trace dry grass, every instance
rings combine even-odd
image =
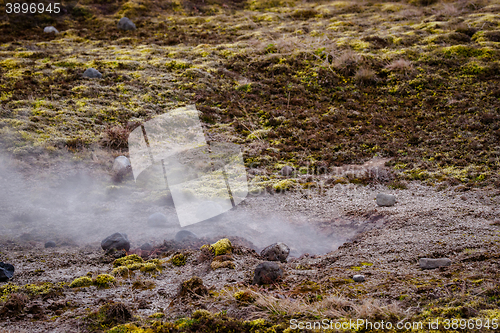
[[[403,73],[406,75],[414,70],[412,62],[408,60],[404,59],[398,59],[393,61],[384,67],[389,71]]]
[[[368,85],[376,82],[377,80],[376,72],[373,70],[369,68],[365,67],[360,67],[362,68],[358,69],[354,77],[355,81],[359,84],[364,85]]]

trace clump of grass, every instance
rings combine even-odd
[[[413,71],[413,64],[411,61],[404,59],[397,59],[392,61],[392,62],[385,66],[386,69],[392,72],[396,72],[403,73],[406,75],[410,72]]]
[[[104,130],[103,137],[101,142],[105,147],[113,149],[123,149],[128,147],[128,137],[130,133],[130,129],[121,125],[115,125],[113,126],[109,126]]]
[[[355,74],[354,79],[357,83],[363,85],[367,85],[375,83],[377,81],[376,72],[373,70],[369,68],[365,67],[361,67]]]

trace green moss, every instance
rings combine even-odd
[[[211,245],[210,248],[211,252],[216,256],[227,254],[231,253],[233,248],[231,243],[229,239],[225,238],[224,238]]]
[[[116,281],[114,277],[108,274],[99,274],[95,279],[93,283],[98,287],[102,288],[106,288],[111,286]]]
[[[170,260],[173,265],[178,266],[184,266],[186,263],[186,256],[183,254],[177,254]]]
[[[113,269],[112,274],[116,276],[127,277],[130,275],[130,270],[125,266],[121,266]]]
[[[49,282],[43,282],[45,283],[32,284],[28,284],[24,286],[23,286],[22,290],[30,296],[43,295],[49,294],[51,292],[56,288],[61,288],[63,284],[55,285],[53,283]]]
[[[146,272],[148,273],[157,272],[158,270],[157,266],[153,263],[144,263],[140,269],[141,272]]]
[[[493,50],[486,48],[476,48],[471,46],[463,45],[457,45],[448,47],[442,49],[442,51],[446,57],[450,58],[454,57],[467,58],[475,57],[480,58],[490,58],[493,54]]]
[[[286,179],[284,180],[279,181],[273,185],[273,189],[276,191],[285,191],[289,190],[293,188],[295,184],[295,182],[294,180]]]
[[[130,255],[117,259],[113,262],[113,266],[115,267],[122,266],[126,266],[135,263],[143,263],[144,261],[141,257],[135,254],[131,254],[133,255]]]
[[[237,300],[243,303],[251,303],[255,301],[256,299],[252,291],[248,290],[244,290],[234,293],[233,297]]]
[[[0,287],[0,301],[4,301],[7,300],[8,296],[13,293],[15,293],[19,291],[20,287],[10,282],[1,286]]]
[[[71,288],[88,287],[92,285],[92,279],[87,276],[83,276],[73,280],[69,286]]]
[[[133,324],[129,323],[128,324],[124,324],[122,325],[116,326],[107,331],[109,333],[145,333],[148,331],[146,331],[142,328],[140,328]]]
[[[165,317],[165,314],[162,312],[157,312],[149,316],[149,318],[155,318],[159,319]]]

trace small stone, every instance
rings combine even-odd
[[[204,286],[203,281],[202,279],[196,276],[193,276],[192,278],[188,280],[183,282],[181,285],[181,289],[179,294],[181,297],[188,296],[192,297],[197,298],[200,296],[204,296],[208,295],[208,289]]]
[[[266,284],[271,284],[281,279],[283,275],[283,271],[282,270],[277,263],[273,262],[264,262],[259,264],[256,268],[254,273],[253,284],[257,284],[261,285]]]
[[[363,282],[365,281],[365,277],[362,275],[354,275],[353,278],[354,281],[357,282]]]
[[[129,251],[130,247],[130,241],[128,240],[128,236],[124,233],[115,233],[110,236],[106,237],[101,243],[101,246],[103,250],[107,251],[112,249]]]
[[[13,265],[6,263],[0,262],[0,282],[5,282],[12,278],[14,274],[14,271],[15,269]]]
[[[56,247],[56,243],[53,241],[49,241],[47,242],[46,242],[44,246],[46,247],[44,248],[54,248]]]
[[[126,17],[122,17],[118,23],[118,29],[123,30],[136,30],[136,27],[134,23],[128,18]]]
[[[59,32],[55,27],[51,26],[48,26],[44,28],[44,33],[51,33],[58,34]]]
[[[420,258],[419,261],[420,268],[425,269],[434,269],[436,268],[450,266],[452,261],[448,258],[439,258],[435,259],[427,258]]]
[[[376,202],[378,206],[392,206],[394,205],[396,201],[396,197],[394,195],[379,193],[376,198]]]
[[[166,227],[168,223],[168,221],[167,216],[161,213],[158,212],[153,214],[148,217],[148,226],[153,227]]]
[[[285,244],[281,242],[279,242],[268,246],[262,250],[260,254],[263,258],[264,260],[273,261],[278,261],[285,262],[290,252],[290,248]]]
[[[141,245],[140,249],[144,251],[150,251],[154,248],[153,247],[150,243],[143,243],[145,244]]]
[[[294,170],[294,168],[290,166],[285,166],[280,170],[280,174],[283,176],[291,176],[293,174]]]
[[[182,242],[186,240],[195,240],[199,238],[195,235],[195,234],[190,231],[186,230],[182,230],[178,232],[177,232],[174,239],[177,242]]]
[[[102,78],[102,74],[100,72],[93,68],[87,68],[83,74],[83,77],[90,78]]]
[[[112,169],[114,173],[126,172],[131,168],[131,164],[129,159],[127,157],[123,156],[117,156],[119,157],[115,158]]]

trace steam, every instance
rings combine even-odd
[[[0,213],[0,233],[2,237],[14,240],[41,242],[53,240],[61,244],[87,245],[98,246],[101,240],[115,232],[126,232],[135,248],[147,241],[158,245],[165,240],[171,240],[181,228],[174,209],[160,204],[162,193],[142,189],[131,179],[122,184],[113,184],[107,170],[96,168],[86,164],[56,163],[48,168],[32,167],[21,162],[0,155],[0,181],[2,185]],[[304,253],[317,254],[326,253],[336,249],[345,239],[324,235],[309,224],[292,221],[280,212],[254,210],[263,198],[248,197],[246,205],[242,205],[215,218],[183,228],[192,231],[199,237],[239,236],[253,243],[256,251],[275,242],[285,242],[291,249],[291,255],[298,256]],[[164,228],[154,228],[147,225],[148,215],[159,212],[166,215],[172,224]]]

